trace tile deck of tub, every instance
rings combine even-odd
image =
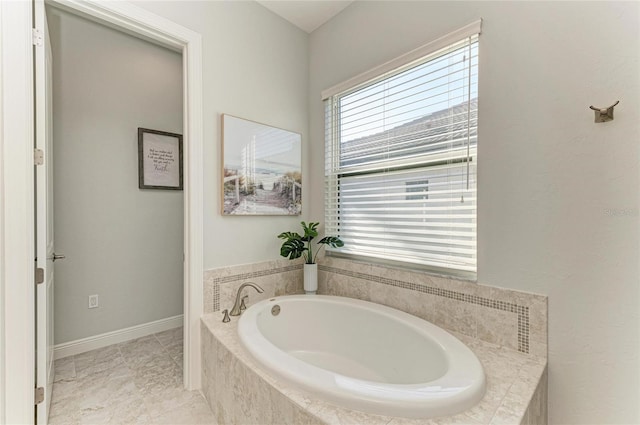
[[[202,340],[205,351],[210,346],[218,346],[217,351],[224,351],[226,355],[208,353],[210,357],[225,358],[223,369],[215,371],[216,367],[212,361],[204,363],[204,380],[222,378],[227,381],[236,383],[250,399],[250,391],[255,390],[262,396],[265,392],[265,383],[273,389],[273,394],[281,394],[287,397],[270,397],[270,406],[259,403],[252,408],[268,410],[263,412],[240,412],[243,417],[277,417],[278,410],[291,410],[291,405],[297,405],[297,410],[307,418],[305,423],[318,424],[436,425],[455,424],[477,425],[481,424],[506,425],[535,423],[540,424],[546,423],[546,403],[539,399],[539,389],[546,386],[546,358],[521,353],[515,350],[470,337],[461,333],[449,331],[468,346],[476,355],[482,364],[486,375],[486,392],[484,398],[475,406],[457,415],[430,419],[410,419],[376,415],[345,409],[308,395],[280,378],[273,376],[257,363],[241,345],[237,333],[237,321],[234,317],[230,323],[222,323],[219,314],[212,313],[202,316]],[[214,388],[219,383],[203,382],[203,390],[211,398],[220,393]],[[214,408],[225,410],[225,404],[231,403],[231,400],[216,400]],[[537,410],[532,408],[532,401],[539,405]],[[235,417],[227,420],[233,422],[239,418]],[[215,416],[226,416],[218,411]]]

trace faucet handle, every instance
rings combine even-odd
[[[245,310],[246,310],[247,307],[245,301],[248,297],[248,295],[246,295],[242,297],[241,301],[240,310],[241,312]]]
[[[225,323],[226,323],[230,322],[230,318],[229,314],[228,309],[225,309],[222,313],[224,314],[222,322]]]

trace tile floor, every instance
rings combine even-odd
[[[214,418],[205,400],[198,391],[185,391],[182,385],[182,327],[58,360],[55,363],[55,376],[49,420],[51,425],[112,424],[141,424],[145,425],[160,424],[214,424]]]

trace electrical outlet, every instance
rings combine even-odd
[[[90,295],[88,299],[88,309],[100,307],[99,306],[99,299],[97,294],[95,295]]]

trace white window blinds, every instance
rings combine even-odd
[[[438,269],[467,273],[476,271],[476,200],[478,69],[478,34],[473,34],[383,75],[332,95],[325,100],[326,122],[325,215],[326,234],[337,235],[345,242],[345,247],[333,250],[342,253],[419,264]]]

